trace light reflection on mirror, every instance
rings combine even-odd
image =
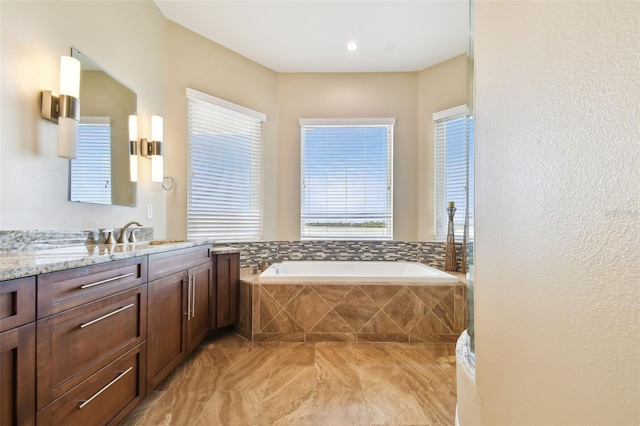
[[[136,184],[130,181],[129,162],[128,116],[136,113],[137,97],[135,93],[117,81],[87,57],[76,49],[72,48],[72,56],[81,62],[80,96],[81,102],[80,111],[81,115],[78,130],[78,154],[76,160],[70,160],[70,184],[69,201],[113,205],[136,206]]]

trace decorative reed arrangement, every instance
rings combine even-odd
[[[456,258],[455,240],[454,225],[454,217],[456,210],[454,201],[450,201],[447,209],[448,217],[448,222],[447,237],[445,249],[445,271],[457,271]]]

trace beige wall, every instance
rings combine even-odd
[[[372,73],[366,74],[352,73],[348,74],[278,74],[279,141],[279,213],[278,218],[280,239],[295,240],[300,239],[300,137],[299,118],[395,117],[394,140],[394,240],[416,240],[416,158],[417,154],[416,139],[417,73]]]
[[[640,136],[638,132],[640,80],[640,3],[636,2],[565,2],[479,2],[476,7],[476,330],[477,389],[481,397],[482,423],[488,425],[640,425],[640,260],[640,183]]]
[[[148,180],[138,184],[138,208],[72,203],[68,201],[68,177],[69,161],[56,157],[57,125],[40,118],[40,90],[58,91],[60,55],[70,55],[70,47],[76,47],[117,79],[137,93],[141,135],[149,134],[151,114],[164,114],[165,54],[165,20],[152,2],[117,2],[113,1],[67,2],[44,1],[40,2],[2,1],[0,5],[2,79],[1,83],[0,212],[0,229],[23,229],[117,227],[130,220],[137,220],[156,229],[156,235],[162,237],[165,231],[165,195],[159,184],[152,184]],[[150,175],[148,160],[140,160],[141,175]],[[154,205],[154,220],[146,220],[146,204]]]
[[[418,73],[418,104],[417,123],[418,127],[417,152],[418,164],[416,182],[417,198],[417,232],[416,239],[420,241],[431,241],[434,237],[434,210],[433,206],[434,194],[434,156],[433,133],[434,135],[432,113],[457,106],[467,104],[469,95],[468,82],[468,60],[467,55],[460,55],[456,57],[426,69]]]
[[[155,228],[157,237],[182,238],[186,236],[186,195],[187,177],[186,86],[268,114],[264,129],[264,239],[299,239],[300,180],[299,117],[396,117],[394,153],[394,238],[398,240],[432,240],[432,194],[429,189],[432,170],[428,130],[432,111],[463,103],[458,92],[466,83],[466,61],[460,57],[419,73],[327,74],[278,74],[163,18],[152,1],[122,2],[105,0],[88,2],[0,2],[2,30],[2,133],[0,185],[0,229],[117,227],[132,219]],[[69,54],[70,46],[76,47],[118,80],[138,94],[139,137],[149,137],[151,114],[163,115],[165,122],[165,174],[174,177],[176,184],[173,190],[165,192],[158,183],[150,183],[150,161],[139,157],[140,179],[137,191],[137,207],[102,206],[67,202],[68,161],[56,156],[57,127],[39,117],[39,94],[42,89],[58,89],[59,55]],[[146,205],[154,206],[154,220],[146,220]]]
[[[168,235],[172,238],[186,238],[187,170],[187,116],[186,87],[191,88],[267,114],[267,120],[263,127],[264,225],[264,239],[277,239],[277,220],[278,212],[277,197],[278,143],[277,136],[278,116],[276,106],[276,73],[196,34],[172,22],[167,22],[168,30],[168,78],[166,90],[167,115],[166,120],[166,172],[176,180],[175,189],[167,193]]]

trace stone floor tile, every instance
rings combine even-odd
[[[164,381],[121,423],[126,426],[153,425],[207,426],[212,425],[289,425],[293,426],[322,425],[342,426],[387,424],[398,425],[450,425],[454,423],[456,396],[455,346],[450,344],[436,343],[372,343],[338,342],[295,343],[289,342],[250,342],[237,335],[231,334],[205,341],[181,366]]]

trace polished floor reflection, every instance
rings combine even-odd
[[[346,342],[288,343],[253,343],[233,333],[204,343],[166,380],[143,401],[124,421],[122,425],[346,425],[453,425],[455,413],[455,345],[442,343],[350,343]]]

